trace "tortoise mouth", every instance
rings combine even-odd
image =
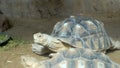
[[[37,38],[33,38],[34,42],[33,40],[34,43],[39,43],[43,41]]]
[[[38,43],[38,40],[36,39],[34,39],[34,43]]]
[[[43,44],[36,42],[35,42],[32,44],[39,45],[43,45]]]

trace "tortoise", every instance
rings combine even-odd
[[[87,48],[86,49],[84,48],[70,48],[67,50],[61,51],[55,54],[51,59],[40,61],[33,57],[27,56],[21,56],[21,62],[24,66],[26,68],[120,68],[120,65],[112,61],[108,56],[103,53],[97,52]]]
[[[67,49],[72,47],[75,48],[87,48],[97,51],[102,52],[106,52],[107,49],[112,49],[113,47],[117,47],[115,48],[119,47],[113,44],[111,39],[107,34],[104,28],[104,24],[101,22],[97,20],[90,18],[78,16],[74,17],[76,16],[72,16],[68,18],[66,18],[66,19],[62,21],[57,23],[54,27],[52,32],[51,35],[49,35],[41,33],[40,32],[33,35],[34,41],[34,43],[32,45],[32,51],[40,55],[41,55],[48,52],[52,51],[54,52],[58,52],[58,51]],[[45,49],[48,48],[49,50]],[[42,52],[45,51],[44,53]]]
[[[83,48],[88,48],[96,50],[103,49],[107,49],[108,46],[108,48],[111,47],[111,43],[112,44],[110,39],[107,34],[104,28],[104,27],[103,23],[98,21],[99,20],[95,20],[91,18],[78,16],[76,17],[73,16],[69,18],[64,20],[65,21],[56,24],[51,35],[54,37],[56,37],[62,41],[68,43],[74,47],[82,47],[79,45],[79,42],[83,41],[82,42],[82,43],[80,43],[81,45],[82,44]],[[98,46],[95,46],[96,45]]]

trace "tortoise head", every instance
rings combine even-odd
[[[46,45],[47,44],[46,41],[47,43],[47,38],[50,37],[46,34],[43,34],[39,32],[40,33],[35,33],[33,36],[34,42],[39,44]]]
[[[41,63],[43,62],[39,62],[39,60],[34,57],[32,57],[28,55],[25,55],[21,56],[21,63],[24,67],[25,68],[45,68],[43,64]]]

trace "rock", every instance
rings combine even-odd
[[[63,5],[67,5],[63,2],[65,1],[59,0],[0,0],[0,10],[2,10],[2,11],[5,15],[9,17],[22,18],[40,18],[47,17],[56,16],[57,14],[57,16],[61,15],[59,16],[64,15],[69,15],[71,11],[69,11],[69,13],[65,10],[68,10],[65,8],[68,8]]]
[[[9,17],[22,18],[47,18],[45,17],[50,18],[52,16],[69,16],[73,14],[77,14],[77,15],[81,13],[95,14],[102,13],[100,14],[110,13],[108,14],[119,12],[120,10],[120,0],[103,0],[105,1],[97,0],[88,0],[90,1],[86,0],[0,0],[0,9],[5,15]]]
[[[0,32],[1,32],[5,31],[11,27],[11,25],[9,23],[8,19],[2,14],[0,14]]]

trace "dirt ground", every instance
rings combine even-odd
[[[0,51],[0,68],[23,68],[23,67],[20,62],[20,56],[24,55],[28,55],[38,58],[39,60],[43,60],[49,58],[44,56],[39,56],[35,54],[31,51],[31,44],[33,40],[32,37],[33,34],[37,32],[41,32],[50,34],[50,33],[52,30],[53,26],[56,22],[61,20],[65,18],[53,18],[49,19],[37,19],[37,20],[16,19],[11,21],[15,23],[13,23],[14,25],[14,27],[13,27],[6,32],[11,35],[14,39],[14,37],[27,41],[31,42],[28,44],[20,44],[20,46],[11,49],[6,51]],[[95,18],[105,23],[104,24],[104,25],[107,32],[109,36],[116,40],[119,40],[120,42],[120,17],[104,17],[100,16],[100,17],[95,16],[94,18]],[[107,54],[113,61],[120,64],[120,50],[118,50]]]

